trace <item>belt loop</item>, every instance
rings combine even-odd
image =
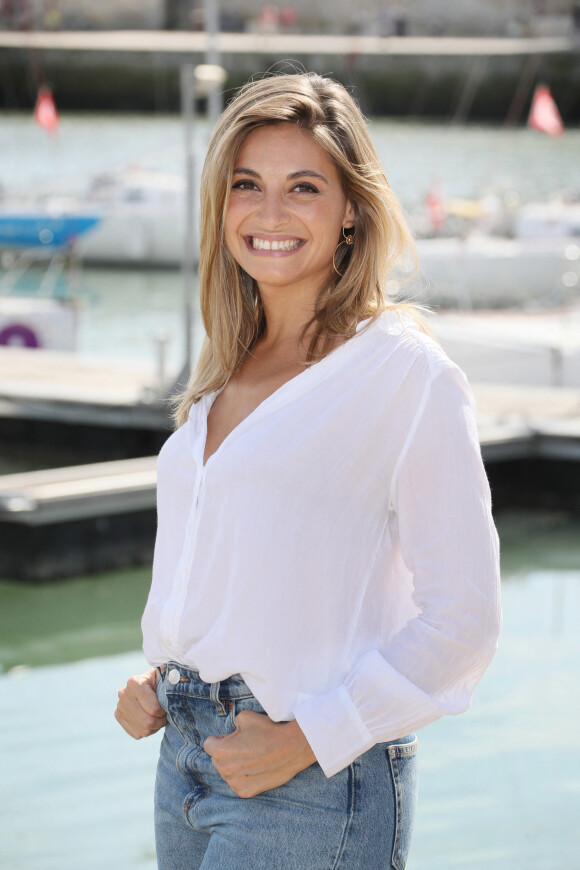
[[[227,711],[219,697],[220,682],[210,683],[210,699],[214,702],[219,716],[227,716]]]

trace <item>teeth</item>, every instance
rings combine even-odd
[[[251,241],[252,247],[256,250],[289,251],[294,250],[301,245],[301,239],[275,240],[271,241],[269,240],[252,237]]]

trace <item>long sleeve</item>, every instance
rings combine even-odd
[[[426,385],[391,481],[389,519],[386,530],[412,584],[412,598],[417,612],[398,633],[362,654],[341,684],[329,692],[304,700],[293,711],[327,777],[339,771],[377,742],[396,739],[426,725],[445,714],[458,714],[469,706],[474,689],[495,652],[501,620],[499,597],[499,546],[491,515],[490,493],[480,454],[472,394],[462,373],[450,364],[437,372]],[[391,578],[385,576],[384,589],[388,597]]]

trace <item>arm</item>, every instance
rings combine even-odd
[[[124,688],[119,691],[118,695],[119,701],[114,715],[118,722],[131,737],[138,739],[151,735],[161,729],[167,722],[165,713],[158,701],[156,695],[157,673],[156,669],[151,669],[143,674],[131,677]]]
[[[495,652],[500,623],[498,542],[491,516],[489,489],[481,460],[471,393],[461,373],[451,367],[436,375],[425,393],[395,470],[390,496],[390,533],[400,546],[402,558],[412,578],[412,596],[418,612],[397,634],[361,657],[341,685],[326,694],[311,698],[294,708],[295,717],[328,777],[346,766],[377,742],[396,739],[428,724],[443,715],[463,712],[469,705],[473,691]]]

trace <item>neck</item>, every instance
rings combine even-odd
[[[290,291],[286,292],[280,288],[260,288],[260,294],[266,321],[266,327],[260,341],[263,346],[272,347],[291,342],[296,345],[305,327],[314,314],[316,294],[300,292],[299,288],[294,288]],[[309,329],[305,337],[305,344],[308,344]]]

